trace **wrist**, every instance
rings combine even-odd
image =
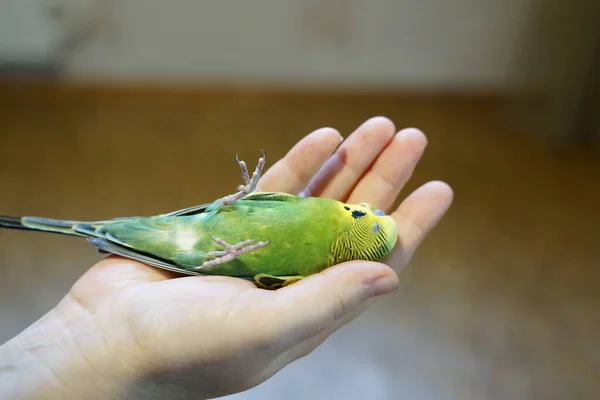
[[[38,399],[71,398],[102,399],[113,398],[134,370],[119,355],[119,342],[115,336],[106,334],[97,324],[97,316],[90,313],[68,295],[53,309],[13,339],[0,346],[0,398],[23,399],[34,398]]]

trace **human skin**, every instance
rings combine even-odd
[[[251,283],[237,278],[212,276],[181,276],[113,255],[90,268],[73,286],[59,304],[20,334],[0,347],[0,399],[186,399],[213,398],[246,390],[263,382],[293,361],[308,354],[338,329],[362,313],[377,297],[395,291],[398,285],[398,273],[408,262],[426,235],[440,220],[451,204],[453,193],[447,184],[437,181],[427,183],[408,195],[394,211],[391,207],[421,158],[427,142],[424,134],[414,128],[397,131],[388,118],[376,117],[365,122],[344,141],[338,132],[330,128],[320,129],[305,137],[263,175],[257,190],[327,197],[351,203],[370,202],[394,216],[398,227],[398,242],[391,254],[380,263],[358,261],[341,264],[276,291],[259,290]]]

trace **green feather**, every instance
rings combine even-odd
[[[255,281],[260,287],[277,288],[319,272],[337,263],[354,260],[379,261],[391,251],[397,240],[396,226],[392,217],[385,215],[369,203],[351,205],[327,198],[300,197],[284,193],[268,192],[253,192],[259,173],[255,173],[251,179],[246,178],[246,184],[237,194],[219,199],[211,203],[150,217],[117,218],[112,220],[89,222],[57,220],[37,217],[0,217],[0,227],[27,229],[87,237],[90,242],[102,251],[134,259],[162,268],[192,275],[220,275],[244,278]],[[223,242],[240,248],[225,249]]]

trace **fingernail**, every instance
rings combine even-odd
[[[398,287],[398,279],[389,275],[385,275],[380,277],[379,277],[370,284],[373,291],[373,295],[374,297],[383,295],[391,293],[395,291]]]

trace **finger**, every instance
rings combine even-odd
[[[368,120],[349,136],[336,152],[327,161],[312,180],[308,184],[302,193],[303,196],[316,196],[332,198],[344,201],[361,177],[391,140],[395,132],[394,124],[389,119],[382,117],[376,117]]]
[[[321,273],[310,276],[294,284],[276,291],[272,303],[277,305],[273,315],[277,322],[277,347],[283,351],[311,338],[340,321],[347,315],[359,307],[371,298],[379,296],[395,291],[398,286],[398,278],[392,269],[381,263],[358,261],[341,264],[327,269]]]
[[[427,234],[434,228],[447,211],[451,204],[453,199],[453,192],[449,185],[443,182],[437,181],[432,181],[422,186],[416,190],[404,200],[392,215],[396,221],[397,225],[399,240],[396,246],[390,255],[383,261],[395,269],[403,267],[410,259]]]
[[[368,202],[376,205],[386,213],[394,203],[400,191],[410,178],[423,154],[427,143],[425,135],[417,129],[409,128],[401,131],[396,134],[390,143],[381,154],[371,168],[354,189],[348,200],[349,203]]]
[[[318,170],[341,142],[343,138],[335,129],[329,128],[322,128],[306,136],[302,139],[280,160],[276,163],[264,174],[259,183],[257,191],[278,191],[296,194],[304,188],[311,178]]]

